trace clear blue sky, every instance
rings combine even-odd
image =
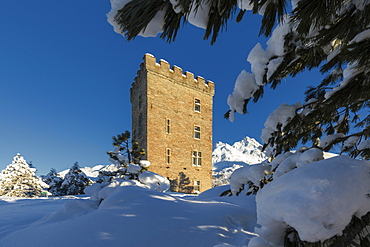
[[[260,102],[249,106],[249,115],[237,115],[234,124],[222,118],[228,108],[226,101],[228,94],[232,93],[235,80],[242,69],[250,69],[246,59],[249,52],[258,41],[264,45],[264,39],[258,36],[260,16],[246,15],[241,23],[230,22],[226,31],[222,33],[215,45],[211,46],[209,41],[202,40],[204,31],[189,25],[181,30],[175,42],[169,44],[157,38],[138,38],[129,42],[115,32],[105,18],[110,9],[110,2],[106,0],[65,0],[61,1],[45,0],[20,0],[15,2],[3,0],[0,4],[0,62],[0,170],[10,163],[13,157],[19,152],[38,169],[38,174],[46,174],[52,167],[59,171],[70,168],[76,160],[82,166],[93,166],[97,164],[109,164],[106,152],[112,149],[111,137],[115,135],[131,129],[131,108],[129,98],[129,89],[145,53],[150,53],[159,59],[164,59],[170,63],[216,83],[216,94],[214,100],[214,143],[221,141],[232,144],[246,136],[254,137],[259,141],[264,122],[269,113],[282,103],[294,103],[303,99],[305,86],[315,83],[315,79],[311,82],[307,73],[286,81],[279,89],[274,91],[268,90]]]

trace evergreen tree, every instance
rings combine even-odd
[[[199,0],[145,0],[131,1],[121,0],[121,9],[116,9],[119,4],[114,5],[108,16],[115,28],[129,40],[144,34],[152,27],[151,23],[162,24],[160,37],[169,42],[174,40],[182,24],[189,22],[205,29],[204,39],[211,38],[211,43],[215,42],[218,35],[226,26],[232,15],[238,12],[236,20],[240,21],[247,10],[263,15],[260,33],[270,37],[265,51],[258,43],[247,57],[251,65],[252,73],[242,72],[237,81],[234,93],[229,96],[228,102],[230,109],[225,116],[234,119],[234,112],[246,113],[248,102],[257,102],[262,96],[266,86],[276,87],[281,83],[282,79],[319,66],[326,78],[307,90],[305,104],[295,105],[292,113],[285,119],[264,130],[264,138],[265,148],[271,146],[272,156],[291,150],[301,142],[329,151],[336,144],[341,145],[341,151],[355,157],[370,159],[370,116],[367,111],[370,105],[370,69],[370,2],[364,0],[348,1],[308,0],[288,1],[284,0],[274,1],[241,0],[237,1]]]
[[[130,146],[130,140],[131,134],[129,131],[125,131],[125,133],[122,133],[112,137],[113,141],[113,145],[116,149],[113,151],[108,151],[107,154],[109,155],[111,163],[119,164],[123,166],[127,166],[128,162],[129,163],[139,164],[141,158],[145,153],[144,149],[141,149],[138,142],[134,139],[131,140],[131,149]]]
[[[62,195],[75,195],[84,194],[84,189],[88,186],[92,184],[92,182],[86,175],[79,167],[78,162],[75,162],[68,172],[65,176],[61,186]]]
[[[54,196],[59,196],[63,195],[61,188],[63,180],[63,178],[58,175],[57,171],[53,168],[52,168],[48,174],[42,177],[42,179],[45,183],[49,185],[48,191]]]
[[[103,181],[108,182],[114,178],[122,178],[132,180],[138,180],[138,175],[143,171],[147,170],[150,163],[146,161],[142,161],[141,158],[145,153],[144,149],[141,149],[139,143],[134,139],[130,140],[131,135],[129,131],[124,132],[126,133],[119,134],[116,136],[112,137],[113,141],[114,151],[108,151],[109,159],[112,163],[118,166],[116,171],[101,171],[99,177],[101,178],[97,181]],[[131,143],[131,149],[130,146],[130,141]]]
[[[34,197],[42,195],[43,188],[48,188],[47,184],[43,183],[41,179],[35,176],[36,169],[29,166],[24,158],[18,153],[13,159],[12,163],[7,166],[1,173],[0,188],[0,196],[25,197]]]

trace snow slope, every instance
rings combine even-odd
[[[125,186],[114,189],[98,207],[98,202],[84,197],[76,198],[63,206],[62,205],[66,200],[62,198],[20,199],[14,199],[9,202],[7,198],[1,198],[0,204],[2,219],[6,219],[4,211],[11,215],[5,220],[0,221],[0,230],[5,229],[0,236],[0,246],[7,247],[35,246],[40,247],[62,247],[87,246],[91,247],[108,246],[212,246],[220,244],[230,244],[244,247],[254,234],[253,230],[256,223],[254,197],[219,197],[219,194],[228,188],[220,187],[208,191],[198,196],[186,196],[182,197],[158,192],[135,186]]]
[[[370,161],[353,160],[347,156],[339,156],[326,159],[324,154],[317,149],[302,150],[277,157],[274,162],[267,164],[257,164],[240,169],[235,174],[244,179],[239,185],[245,184],[245,179],[252,181],[256,174],[268,167],[277,167],[273,180],[258,191],[256,196],[246,196],[242,192],[240,196],[224,197],[218,196],[230,186],[220,186],[206,191],[197,196],[172,193],[164,193],[152,190],[138,182],[117,179],[105,187],[98,183],[87,188],[87,196],[24,199],[23,198],[0,197],[0,247],[46,247],[53,246],[57,247],[144,246],[164,247],[201,246],[220,247],[225,246],[234,247],[238,246],[261,247],[283,246],[283,241],[286,230],[293,226],[302,239],[310,242],[322,241],[335,235],[340,235],[353,216],[360,217],[370,211],[369,189],[370,185]],[[221,156],[226,160],[229,154],[224,150],[233,150],[230,145],[223,149],[219,144]],[[236,150],[247,149],[245,145]]]
[[[2,239],[6,236],[12,233],[21,229],[26,228],[41,218],[45,215],[52,213],[63,208],[65,203],[79,198],[75,196],[58,197],[54,198],[20,198],[0,196],[0,201],[0,239]],[[41,238],[40,234],[37,235]]]

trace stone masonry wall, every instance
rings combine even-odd
[[[183,73],[179,67],[175,66],[171,67],[164,59],[158,64],[152,55],[146,54],[143,62],[131,90],[133,136],[147,152],[146,158],[151,162],[150,170],[169,178],[173,184],[173,190],[184,192],[195,192],[194,181],[200,181],[200,192],[211,188],[212,156],[212,109],[214,90],[213,82],[207,82],[201,77],[194,78],[194,74],[187,72]],[[193,151],[201,152],[201,166],[192,166]],[[194,138],[194,126],[200,126],[200,139]],[[194,110],[195,99],[200,100],[200,113]],[[170,133],[167,133],[168,119],[170,123]],[[168,150],[170,150],[170,163],[168,163]]]

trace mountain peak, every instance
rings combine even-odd
[[[220,142],[216,143],[215,148],[212,155],[212,160],[213,164],[223,161],[240,161],[249,164],[256,164],[261,162],[267,159],[266,155],[262,151],[262,145],[257,141],[253,138],[247,136],[240,141],[236,142],[232,145],[226,143]]]

